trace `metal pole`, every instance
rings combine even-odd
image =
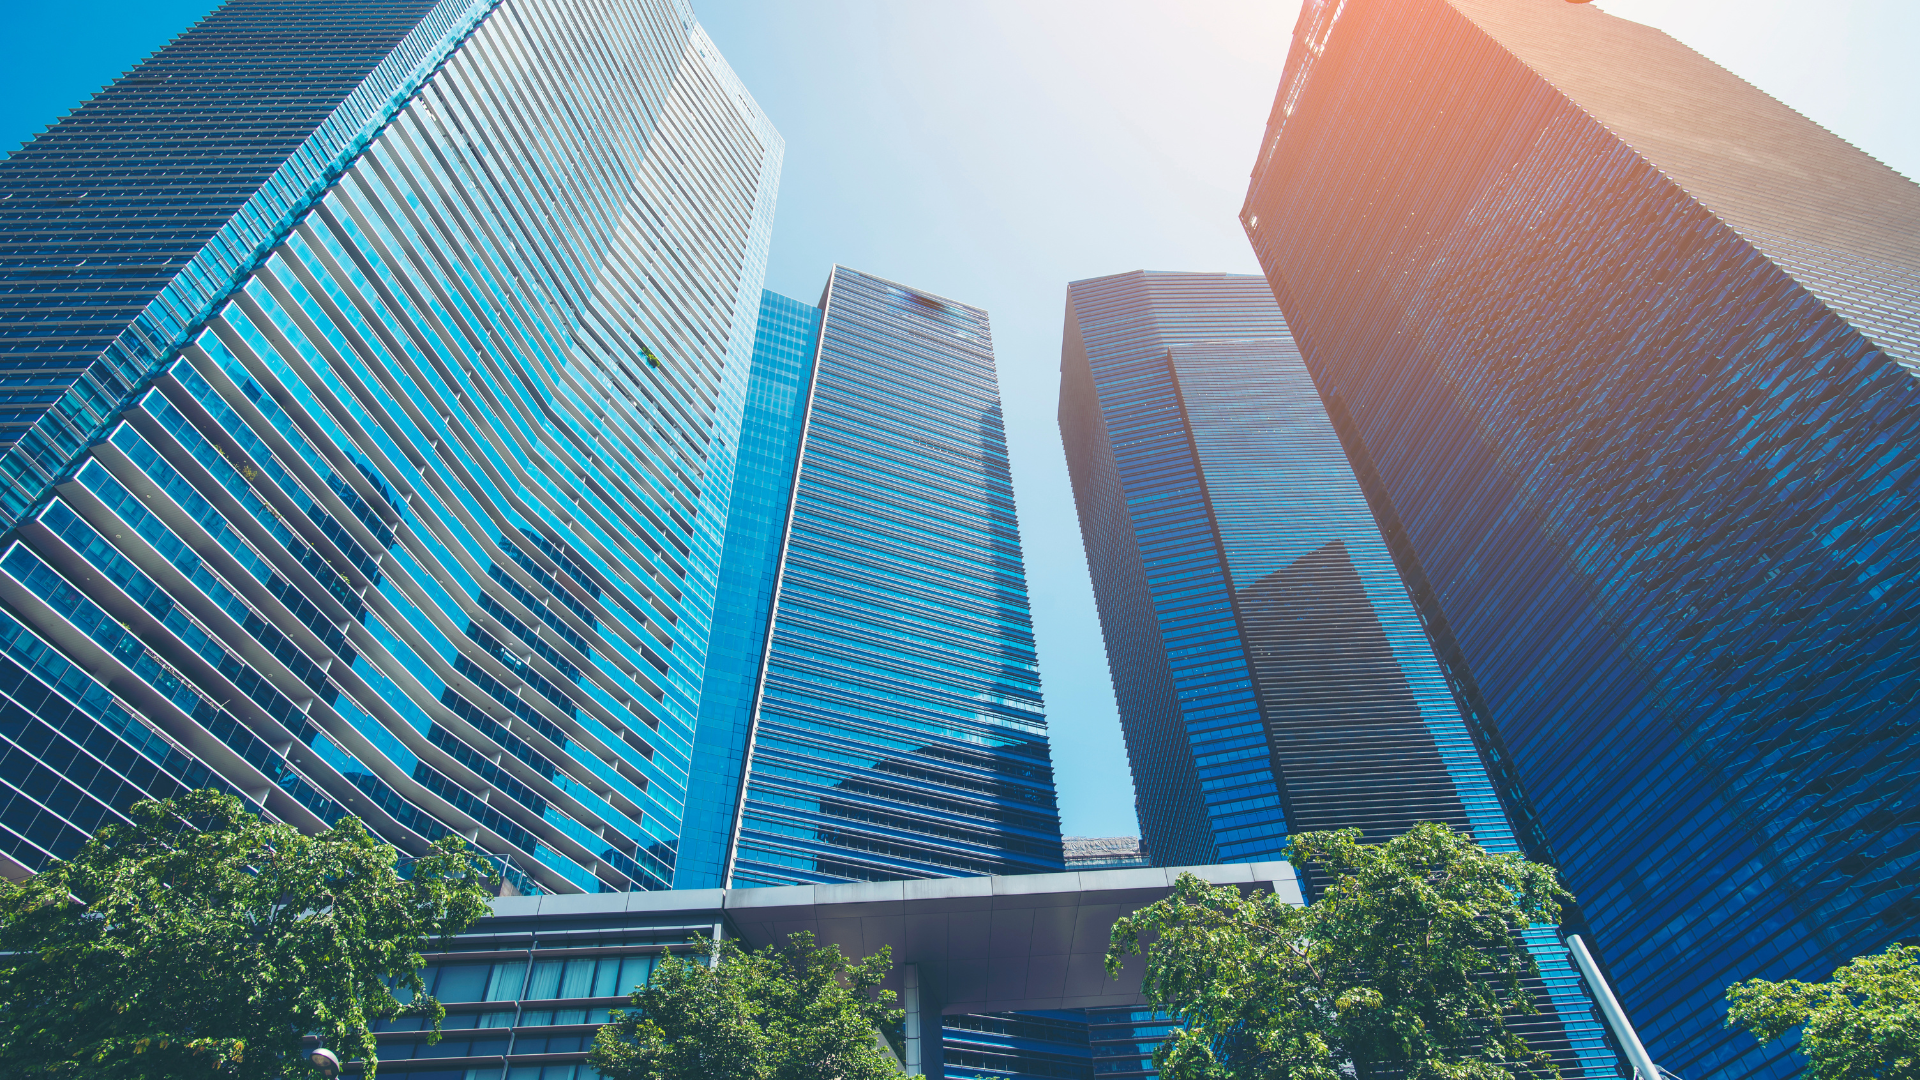
[[[1643,1080],[1661,1080],[1661,1074],[1651,1059],[1581,938],[1578,934],[1566,937],[1566,943],[1575,961],[1594,993],[1596,1002],[1631,1064]]]

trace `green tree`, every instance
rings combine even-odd
[[[435,1034],[445,1010],[423,993],[421,949],[431,940],[445,941],[486,912],[488,868],[451,837],[412,863],[408,879],[396,873],[396,849],[375,841],[357,819],[347,818],[322,835],[306,837],[290,826],[263,823],[231,795],[205,790],[131,808],[133,824],[105,826],[73,857],[20,884],[0,881],[0,1076],[140,1080],[193,1076],[248,1080],[317,1075],[300,1050],[303,1035],[318,1032],[343,1060],[364,1059],[371,1078],[376,1068],[370,1022],[406,1013],[432,1017]],[[389,985],[412,989],[411,1004],[396,999]]]
[[[1300,870],[1314,870],[1331,882],[1308,908],[1294,907],[1268,892],[1247,895],[1182,874],[1172,895],[1116,922],[1105,964],[1116,975],[1128,956],[1146,950],[1144,990],[1151,1004],[1168,1011],[1178,1024],[1154,1057],[1164,1080],[1340,1080],[1349,1063],[1361,1078],[1402,1073],[1410,1080],[1502,1080],[1559,1075],[1546,1053],[1533,1051],[1505,1023],[1510,1016],[1538,1012],[1522,981],[1538,971],[1520,936],[1529,925],[1556,923],[1565,894],[1551,869],[1514,855],[1493,855],[1444,825],[1424,823],[1382,845],[1362,845],[1357,829],[1294,835],[1287,856]]]
[[[610,1080],[886,1080],[901,1075],[890,1056],[876,1043],[876,1031],[898,1026],[904,1014],[891,1007],[895,994],[878,988],[892,967],[890,948],[853,963],[835,946],[817,946],[812,933],[800,932],[783,942],[749,953],[731,941],[663,959],[647,984],[629,995],[633,1010],[616,1010],[597,1034],[587,1062]]]
[[[1807,1058],[1813,1080],[1920,1080],[1920,946],[1893,945],[1883,953],[1855,958],[1836,970],[1828,983],[1751,979],[1728,988],[1728,1026],[1745,1026],[1762,1043],[1778,1039],[1795,1027],[1803,1028],[1798,1050]]]

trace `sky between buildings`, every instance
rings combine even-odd
[[[1298,11],[1298,0],[809,0],[695,0],[696,13],[788,142],[768,287],[813,302],[835,261],[989,309],[993,322],[1066,833],[1092,835],[1135,834],[1132,795],[1054,413],[1066,282],[1134,269],[1258,272],[1236,217]],[[1920,99],[1920,3],[1892,0],[1601,0],[1605,11],[1662,28],[1908,176],[1920,175],[1920,129],[1910,110]],[[11,150],[217,5],[206,0],[6,0],[0,7],[0,150]]]

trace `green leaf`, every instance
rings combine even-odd
[[[430,1017],[436,1034],[444,1010],[422,991],[423,949],[444,944],[487,911],[489,867],[451,837],[417,860],[404,880],[396,871],[397,850],[375,840],[354,817],[310,838],[287,825],[263,823],[232,796],[207,790],[132,807],[133,824],[104,826],[74,857],[21,884],[0,884],[0,1076],[156,1080],[185,1075],[261,1080],[319,1075],[304,1058],[301,1040],[318,1032],[343,1060],[364,1059],[369,1080],[377,1070],[371,1024],[407,1011]],[[391,987],[414,999],[403,1005]]]
[[[1356,829],[1293,836],[1288,856],[1303,873],[1326,883],[1318,900],[1302,909],[1267,893],[1246,894],[1183,873],[1170,896],[1116,922],[1105,964],[1116,975],[1130,955],[1145,952],[1144,993],[1180,1025],[1154,1055],[1162,1080],[1335,1080],[1346,1075],[1405,1074],[1409,1080],[1513,1080],[1558,1077],[1553,1063],[1506,1027],[1509,1017],[1538,1011],[1522,980],[1539,974],[1521,936],[1530,925],[1556,923],[1565,894],[1551,869],[1512,855],[1492,855],[1442,824],[1424,823],[1381,845],[1363,845]]]
[[[1798,1049],[1807,1062],[1811,1080],[1920,1080],[1920,946],[1895,945],[1880,954],[1858,957],[1835,971],[1829,982],[1816,984],[1793,980],[1773,982],[1755,978],[1729,987],[1727,1026],[1744,1026],[1763,1043],[1780,1038],[1796,1026],[1802,1029]]]
[[[597,1033],[588,1063],[610,1080],[708,1080],[714,1076],[746,1080],[886,1080],[900,1075],[890,1056],[876,1043],[876,1032],[897,1027],[904,1013],[892,1007],[894,994],[878,988],[892,967],[889,948],[858,962],[847,960],[836,946],[817,946],[812,934],[802,932],[782,943],[747,953],[734,942],[697,942],[691,950],[662,959],[647,984],[630,994],[631,1011],[620,1011]]]

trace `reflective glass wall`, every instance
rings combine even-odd
[[[1657,1064],[1692,1079],[1793,1073],[1795,1058],[1722,1025],[1726,985],[1748,977],[1823,979],[1848,959],[1920,935],[1920,594],[1912,573],[1920,546],[1920,406],[1912,297],[1920,293],[1920,188],[1663,34],[1583,6],[1515,0],[1307,3],[1242,216],[1248,233],[1432,626],[1443,626],[1538,813],[1550,851],[1581,901],[1598,952]]]
[[[673,879],[782,145],[683,6],[642,0],[510,0],[429,13],[378,66],[406,73],[325,190],[247,225],[273,239],[239,286],[200,309],[168,308],[189,331],[11,532],[0,561],[0,636],[9,641],[6,849],[15,873],[36,869],[140,795],[208,783],[230,787],[270,814],[311,831],[349,811],[407,851],[452,832],[509,863],[517,889],[562,892],[666,888]],[[231,256],[225,230],[205,243]]]
[[[1522,849],[1484,760],[1499,749],[1478,745],[1364,494],[1264,278],[1252,275],[1136,272],[1072,283],[1063,364],[1062,425],[1131,761],[1139,788],[1147,852],[1161,866],[1207,843],[1223,862],[1279,857],[1289,833],[1353,827],[1381,841],[1424,821],[1448,823],[1496,853]],[[1570,1075],[1613,1076],[1617,1065],[1565,953],[1548,927],[1530,935],[1544,977],[1534,988],[1545,1017],[1525,1033]],[[1164,688],[1120,668],[1130,663],[1166,673]]]
[[[828,283],[815,378],[732,875],[733,886],[1039,872],[1061,867],[1059,827],[988,320],[984,311],[838,266]]]
[[[1258,276],[1137,272],[1073,283],[1063,364],[1062,423],[1134,773],[1140,786],[1146,849],[1162,866],[1209,850],[1225,861],[1278,857],[1288,832],[1352,826],[1384,838],[1426,819],[1469,830],[1493,850],[1514,850],[1515,839],[1442,671],[1267,284]],[[1147,684],[1133,667],[1164,673],[1164,682]]]
[[[703,686],[675,886],[683,889],[724,887],[731,840],[737,821],[754,714],[791,509],[800,442],[806,422],[822,314],[820,308],[768,291],[762,299],[719,580],[713,631]]]

